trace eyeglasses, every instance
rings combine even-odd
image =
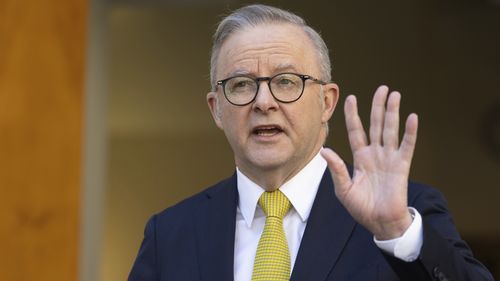
[[[316,83],[323,85],[328,84],[325,82],[307,75],[305,75],[294,73],[282,73],[269,77],[252,77],[244,75],[233,76],[216,82],[216,85],[222,85],[224,96],[231,104],[238,106],[243,106],[249,104],[254,101],[257,95],[261,81],[267,81],[272,96],[278,101],[284,103],[289,103],[297,101],[302,96],[304,89],[306,80],[310,80]]]

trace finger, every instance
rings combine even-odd
[[[361,120],[358,114],[357,104],[356,97],[351,95],[346,98],[344,109],[346,122],[346,127],[348,132],[348,136],[351,148],[353,152],[367,145],[367,138],[364,130],[362,124]]]
[[[323,158],[327,161],[332,177],[335,186],[335,190],[337,194],[345,194],[348,189],[352,184],[351,178],[344,162],[334,151],[328,148],[323,148],[320,152]]]
[[[399,92],[392,92],[389,96],[387,104],[387,107],[384,120],[383,135],[383,143],[384,147],[390,147],[388,148],[398,149],[399,137],[399,114],[400,102],[401,96]]]
[[[400,151],[403,158],[404,159],[410,162],[412,158],[416,143],[417,136],[418,122],[418,117],[414,112],[407,117],[405,128],[405,131],[400,148]]]
[[[370,143],[375,144],[379,144],[381,143],[383,124],[384,121],[385,107],[388,91],[388,86],[380,86],[376,91],[373,98],[372,105],[370,121],[370,128],[369,132],[370,136]]]

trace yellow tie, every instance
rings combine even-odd
[[[284,194],[281,191],[277,190],[272,192],[264,192],[259,200],[259,204],[266,215],[266,220],[263,232],[259,241],[253,268],[252,281],[284,281],[290,279],[291,262],[288,246],[283,227],[283,218],[290,208],[291,204]]]

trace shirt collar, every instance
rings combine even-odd
[[[318,153],[308,164],[293,177],[279,188],[290,201],[293,207],[297,212],[303,222],[307,221],[322,177],[327,166],[326,160]],[[247,177],[236,167],[237,177],[237,185],[239,196],[238,206],[248,227],[251,227],[255,214],[259,198],[265,190]]]

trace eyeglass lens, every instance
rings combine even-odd
[[[285,73],[272,77],[268,83],[271,92],[276,99],[283,102],[290,102],[298,99],[302,92],[304,83],[302,78],[299,75],[290,73]],[[229,101],[235,104],[245,104],[251,102],[256,95],[258,90],[260,81],[244,76],[238,76],[227,80],[224,86],[225,94]]]

